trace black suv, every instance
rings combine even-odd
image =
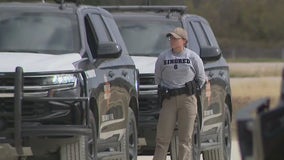
[[[139,127],[138,131],[139,143],[144,141],[147,145],[140,148],[143,151],[153,151],[155,144],[156,126],[158,119],[160,108],[157,102],[157,85],[154,81],[154,65],[159,54],[164,50],[170,47],[166,34],[176,27],[182,27],[186,29],[189,34],[187,47],[196,52],[203,59],[208,80],[206,84],[202,89],[201,94],[197,95],[198,99],[198,116],[196,122],[194,134],[194,153],[196,159],[200,158],[200,153],[203,153],[203,160],[226,160],[230,159],[231,149],[231,137],[230,128],[232,112],[231,93],[229,77],[229,70],[228,65],[221,53],[220,48],[209,24],[205,19],[197,15],[186,14],[186,6],[102,6],[112,13],[118,25],[120,31],[131,55],[140,73],[139,82],[140,80],[139,102],[140,106],[139,111]],[[178,146],[176,133],[170,147],[172,159],[177,159]]]
[[[1,159],[6,159],[19,157],[24,159],[55,160],[59,159],[64,160],[122,159],[137,159],[137,132],[136,121],[138,113],[138,74],[133,61],[129,55],[117,26],[111,14],[105,10],[98,7],[69,3],[0,3],[0,141]]]

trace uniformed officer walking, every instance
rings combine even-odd
[[[195,95],[197,85],[201,88],[205,82],[205,73],[203,63],[199,56],[191,50],[186,48],[188,37],[187,32],[182,28],[178,27],[166,35],[170,41],[171,48],[162,52],[157,59],[155,67],[155,80],[159,87],[159,93],[162,97],[162,108],[160,112],[159,120],[157,125],[156,146],[153,160],[165,160],[173,132],[177,121],[178,123],[179,151],[178,160],[192,160],[192,137],[197,111],[197,101]]]

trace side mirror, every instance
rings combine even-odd
[[[201,59],[205,61],[209,61],[218,60],[221,56],[221,50],[219,48],[215,47],[201,47],[200,51],[200,55]]]
[[[122,51],[121,47],[116,43],[112,42],[103,42],[105,43],[100,43],[97,48],[96,55],[93,55],[94,57],[99,58],[116,58],[120,56]]]

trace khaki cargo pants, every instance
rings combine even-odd
[[[194,124],[197,112],[197,101],[195,95],[189,96],[185,94],[180,95],[176,96],[164,100],[162,106],[163,106],[160,112],[159,120],[157,125],[156,146],[154,155],[153,160],[166,160],[167,153],[174,129],[176,125],[176,122],[178,122],[179,149],[178,160],[192,160],[192,137],[194,126]]]

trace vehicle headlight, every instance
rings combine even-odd
[[[66,74],[64,75],[55,75],[52,80],[53,83],[56,84],[63,84],[72,83],[76,83],[77,79],[74,75]]]
[[[45,79],[44,84],[48,89],[49,87],[48,95],[51,97],[71,97],[75,96],[80,95],[80,87],[77,85],[78,81],[78,75],[74,74],[59,74],[55,75],[52,75]]]
[[[49,77],[44,80],[44,85],[56,85],[71,84],[76,85],[77,81],[77,77],[73,74],[59,74],[57,75],[53,75]]]

